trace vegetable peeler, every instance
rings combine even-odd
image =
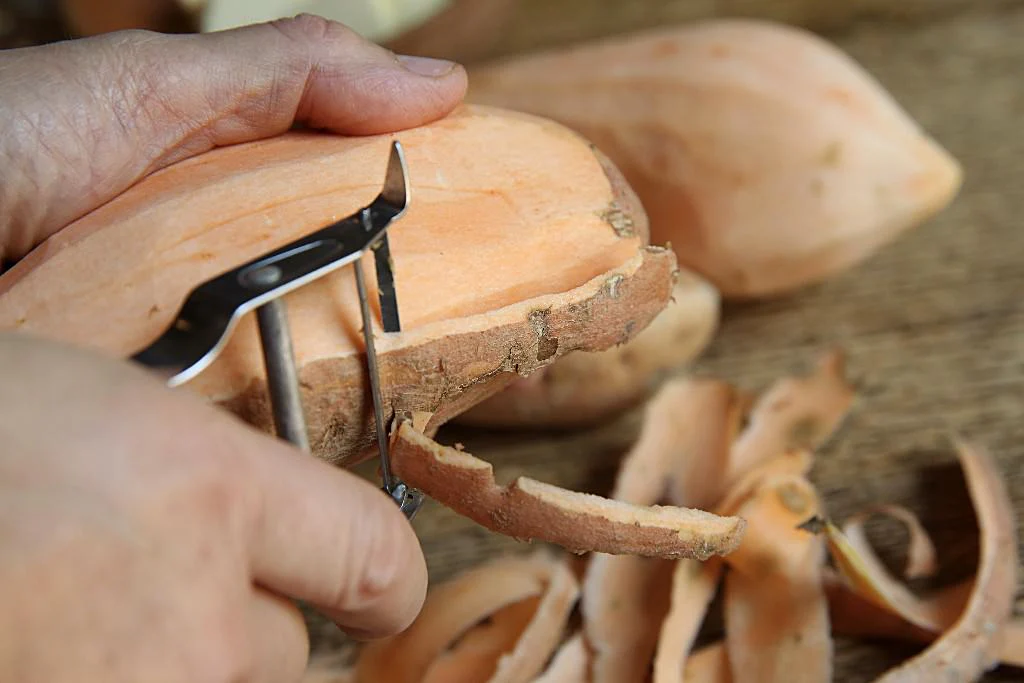
[[[340,220],[200,284],[190,292],[172,324],[150,345],[131,358],[165,377],[170,388],[190,380],[209,366],[222,350],[241,316],[255,310],[277,436],[308,452],[309,444],[285,303],[282,296],[348,264],[354,262],[373,405],[383,487],[410,521],[423,502],[423,493],[410,488],[392,475],[369,302],[361,260],[370,250],[374,255],[384,332],[400,332],[400,320],[386,229],[404,214],[409,201],[408,176],[403,149],[398,141],[392,143],[382,190],[370,204]]]

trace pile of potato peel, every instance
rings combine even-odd
[[[898,639],[923,644],[924,650],[877,680],[889,682],[946,680],[972,681],[1000,663],[1024,667],[1024,620],[1011,618],[1017,581],[1017,539],[1013,508],[994,462],[979,445],[953,440],[975,509],[980,535],[979,563],[973,579],[921,596],[888,573],[863,533],[868,516],[884,514],[905,524],[910,532],[906,578],[917,578],[937,572],[936,554],[925,529],[909,510],[882,502],[837,525],[809,477],[817,450],[837,432],[856,397],[845,377],[841,352],[825,353],[811,374],[781,378],[757,397],[715,379],[680,377],[665,383],[646,405],[640,435],[620,466],[613,499],[687,506],[743,517],[748,523],[736,550],[704,561],[591,553],[583,558],[545,548],[490,560],[430,589],[424,610],[408,630],[393,638],[364,646],[349,669],[332,670],[314,662],[307,683],[441,683],[650,683],[832,680],[833,636]],[[694,649],[712,601],[721,596],[725,637]]]

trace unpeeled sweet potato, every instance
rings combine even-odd
[[[462,424],[492,428],[529,428],[570,429],[594,425],[638,404],[660,385],[660,381],[693,361],[710,343],[718,326],[720,310],[718,291],[704,279],[691,272],[680,269],[669,305],[659,313],[652,323],[629,342],[601,352],[575,352],[527,377],[514,380],[509,387],[458,416],[457,421]]]
[[[375,330],[387,420],[397,412],[431,413],[431,429],[506,385],[517,374],[525,375],[574,350],[598,351],[633,338],[668,304],[676,261],[670,250],[646,246],[646,214],[614,166],[581,137],[560,125],[532,116],[484,107],[466,107],[435,123],[397,134],[355,138],[305,132],[215,150],[159,171],[48,240],[0,278],[0,329],[42,335],[124,358],[147,345],[169,325],[188,292],[199,283],[348,214],[371,201],[381,188],[391,140],[397,137],[405,148],[411,183],[410,209],[389,231],[403,331],[391,334]],[[350,465],[375,453],[353,266],[348,266],[286,296],[312,449],[316,456]],[[272,421],[254,315],[243,318],[217,361],[184,386],[269,431]],[[364,258],[372,305],[377,307],[373,260]]]
[[[653,243],[673,245],[682,265],[706,276],[727,298],[769,297],[820,281],[858,263],[901,234],[945,208],[960,187],[963,173],[957,161],[924,131],[876,80],[832,44],[808,32],[771,22],[725,19],[690,23],[509,58],[471,69],[469,100],[543,115],[568,125],[588,137],[619,166],[640,197],[650,217]]]

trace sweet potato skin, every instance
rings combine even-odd
[[[462,451],[445,447],[424,436],[413,427],[411,422],[404,419],[398,423],[391,440],[392,470],[399,478],[455,511],[494,532],[524,541],[541,541],[554,544],[574,553],[596,552],[612,555],[636,555],[669,559],[694,558],[702,560],[732,552],[742,539],[746,523],[742,518],[720,516],[700,510],[631,504],[559,488],[522,476],[505,486],[497,484],[491,464]]]
[[[682,370],[707,347],[718,327],[720,311],[718,293],[712,285],[696,274],[679,269],[671,301],[646,328],[628,343],[596,353],[573,353],[527,378],[515,380],[509,387],[457,417],[460,424],[490,428],[513,429],[520,428],[562,430],[592,426],[640,403],[672,373]]]
[[[441,338],[378,353],[384,406],[391,406],[384,418],[389,422],[399,413],[432,412],[426,430],[436,429],[466,408],[500,391],[517,376],[529,374],[573,350],[597,351],[628,340],[647,325],[668,302],[676,260],[670,251],[647,246],[636,271],[627,277],[611,274],[601,286],[593,282],[593,293],[578,300],[531,311],[515,323]],[[375,433],[364,358],[358,355],[316,361],[300,369],[300,382],[313,454],[345,467],[376,456]],[[265,382],[257,381],[241,394],[220,403],[252,425],[271,431],[272,416]]]

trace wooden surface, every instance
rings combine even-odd
[[[914,116],[963,162],[966,173],[964,190],[948,211],[889,247],[861,267],[826,284],[782,300],[726,308],[721,331],[694,371],[723,377],[750,388],[762,387],[780,374],[808,367],[818,352],[836,343],[849,353],[849,371],[861,391],[858,404],[836,439],[821,452],[811,477],[825,495],[829,511],[839,519],[873,502],[900,502],[917,511],[935,537],[943,570],[936,582],[943,583],[967,576],[975,566],[977,543],[973,514],[960,471],[944,435],[952,429],[986,445],[998,459],[1018,515],[1024,519],[1024,43],[1024,9],[1019,6],[910,26],[867,22],[833,39],[881,79]],[[599,429],[566,435],[500,435],[447,427],[438,437],[445,443],[462,442],[468,450],[493,462],[501,482],[523,473],[559,485],[600,493],[608,492],[620,456],[635,437],[638,424],[636,411]],[[414,520],[435,582],[499,552],[521,552],[529,547],[489,533],[432,503]],[[867,682],[916,651],[913,646],[838,642],[836,682]],[[901,547],[905,537],[898,527],[878,526],[872,535],[882,547]],[[988,681],[1024,680],[1024,670],[1001,669],[984,678]],[[315,630],[320,648],[337,644],[333,628],[321,625]],[[899,553],[889,552],[893,568],[902,567]],[[1024,613],[1019,591],[1018,612]]]

